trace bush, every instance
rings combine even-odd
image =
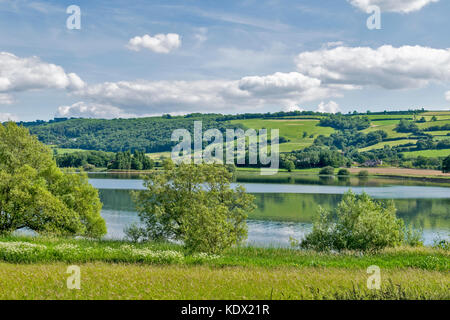
[[[328,211],[320,208],[320,215],[313,227],[313,231],[305,237],[301,243],[301,247],[320,251],[329,250],[349,250],[376,251],[388,247],[394,247],[404,242],[404,222],[396,217],[396,209],[392,200],[386,204],[372,200],[366,193],[359,196],[350,191],[344,195],[342,200],[334,211]]]
[[[334,175],[334,172],[335,168],[330,166],[329,166],[322,168],[319,173],[321,175]]]
[[[214,164],[181,164],[177,166],[167,160],[163,173],[153,173],[145,177],[144,185],[147,190],[135,192],[134,195],[137,202],[137,210],[143,226],[139,231],[136,227],[128,228],[127,235],[135,241],[139,241],[139,235],[143,235],[141,240],[175,240],[182,241],[186,250],[192,252],[218,253],[229,247],[246,239],[247,233],[246,219],[248,213],[254,209],[254,197],[247,194],[242,186],[235,188],[230,187],[232,175],[225,166]]]
[[[450,171],[450,156],[448,156],[443,160],[442,165],[442,172],[445,173],[449,173]]]
[[[338,176],[349,176],[350,174],[349,170],[345,169],[340,169],[338,172]]]
[[[367,177],[369,176],[369,172],[366,170],[361,170],[358,174],[359,177]]]

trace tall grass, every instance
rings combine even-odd
[[[356,299],[450,299],[449,288],[450,276],[448,272],[405,269],[381,270],[381,290],[368,290],[366,284],[368,276],[364,269],[320,268],[313,267],[297,268],[225,267],[165,265],[167,266],[96,263],[80,264],[81,274],[81,290],[69,290],[66,286],[67,276],[66,271],[68,265],[61,263],[20,265],[0,263],[0,299],[190,299]]]
[[[5,237],[0,239],[0,261],[12,263],[51,263],[56,262],[75,263],[98,262],[121,263],[132,263],[166,265],[195,265],[199,264],[224,267],[231,266],[276,268],[281,267],[326,267],[354,269],[366,268],[371,265],[377,265],[381,268],[391,269],[396,268],[412,268],[428,270],[449,271],[450,253],[444,247],[438,248],[422,247],[418,248],[404,247],[383,250],[375,254],[365,254],[360,252],[318,253],[313,251],[279,248],[238,247],[228,250],[219,256],[203,254],[185,255],[182,247],[175,244],[161,243],[154,243],[136,244],[123,241],[99,241],[79,239],[70,239],[35,237]]]

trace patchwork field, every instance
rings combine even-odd
[[[272,129],[279,129],[279,134],[290,141],[280,144],[280,152],[290,152],[296,150],[300,150],[312,145],[317,136],[321,135],[328,136],[336,131],[332,128],[319,126],[319,116],[292,116],[278,119],[268,119],[258,118],[254,119],[234,120],[230,121],[231,124],[240,124],[247,128],[251,128],[257,130],[265,128],[269,130]],[[417,136],[411,133],[402,133],[395,130],[401,119],[414,120],[425,118],[426,122],[415,122],[420,129],[425,129],[434,126],[442,126],[450,123],[450,111],[435,111],[416,114],[415,116],[408,114],[404,115],[374,114],[367,115],[371,122],[371,126],[361,132],[367,133],[379,130],[385,131],[388,135],[387,140],[372,146],[366,147],[359,150],[361,152],[377,149],[381,149],[386,145],[393,147],[417,143]],[[446,149],[444,150],[429,150],[408,152],[404,153],[407,158],[413,158],[418,156],[433,157],[443,157],[450,154],[450,150]],[[435,141],[449,139],[450,130],[441,130],[439,131],[426,131],[426,133],[432,135]],[[170,152],[158,152],[146,154],[156,161],[162,157],[170,157]],[[78,149],[69,149],[52,146],[59,154],[70,153],[84,150]]]
[[[286,152],[302,149],[313,144],[315,138],[319,135],[323,135],[328,136],[336,131],[332,128],[318,126],[319,120],[303,119],[282,119],[278,120],[256,119],[252,119],[248,120],[234,120],[230,123],[241,124],[247,128],[251,128],[257,130],[265,128],[269,130],[272,129],[279,129],[279,134],[290,141],[280,145],[280,152]],[[306,135],[304,138],[303,136],[306,131]]]

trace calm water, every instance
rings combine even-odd
[[[246,188],[248,192],[255,195],[258,208],[249,217],[248,225],[249,229],[248,242],[260,246],[288,246],[290,237],[300,239],[311,230],[311,224],[319,206],[326,208],[334,208],[342,198],[342,194],[350,188],[357,193],[365,192],[377,199],[394,199],[397,209],[397,215],[416,228],[422,229],[425,243],[432,244],[434,239],[441,238],[450,239],[450,188],[442,184],[419,183],[420,185],[414,185],[409,181],[404,181],[384,179],[371,179],[364,182],[359,181],[319,180],[315,177],[307,184],[280,183],[280,180],[267,183],[242,183]],[[139,221],[129,191],[142,189],[142,181],[133,177],[127,177],[116,175],[90,175],[90,182],[94,187],[98,188],[103,205],[102,215],[106,221],[108,229],[108,238],[123,238],[123,227]]]

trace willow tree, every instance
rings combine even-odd
[[[155,172],[145,177],[144,185],[147,189],[135,193],[137,208],[143,226],[140,233],[145,240],[182,240],[188,252],[199,252],[218,253],[231,246],[241,242],[247,238],[247,230],[246,219],[248,215],[254,208],[254,197],[246,193],[242,185],[231,189],[232,173],[226,166],[215,164],[181,164],[176,166],[166,160],[164,173]]]
[[[100,214],[101,206],[97,190],[90,185],[85,174],[78,175],[62,172],[57,166],[53,158],[50,148],[38,141],[36,137],[30,135],[28,130],[10,122],[5,125],[0,125],[0,233],[8,233],[25,228],[29,229],[41,234],[68,235],[75,235],[91,237],[100,237],[106,233],[105,222]]]

